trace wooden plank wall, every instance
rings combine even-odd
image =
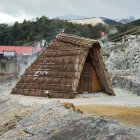
[[[94,93],[98,92],[102,90],[102,87],[100,81],[96,72],[95,69],[90,62],[86,62],[82,71],[79,83],[78,92],[81,93],[86,92],[90,93]]]
[[[91,89],[91,93],[96,93],[102,91],[102,86],[97,74],[95,68],[92,67],[92,82]]]

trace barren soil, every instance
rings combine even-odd
[[[102,105],[96,104],[98,105],[93,104],[95,105],[86,105],[76,106],[85,112],[89,114],[93,114],[101,116],[105,116],[105,117],[117,120],[121,122],[129,125],[140,126],[140,107],[130,107],[122,106],[106,105]]]
[[[114,89],[116,94],[116,96],[109,96],[103,93],[84,94],[78,95],[77,95],[76,99],[50,99],[42,97],[35,97],[19,95],[11,95],[10,92],[16,83],[16,80],[13,80],[2,83],[0,83],[0,96],[4,95],[5,96],[9,97],[19,103],[23,105],[46,104],[50,102],[55,100],[59,100],[61,102],[68,102],[72,103],[76,106],[83,110],[85,112],[90,114],[94,114],[104,116],[111,118],[116,119],[124,123],[137,126],[140,126],[140,96],[135,95],[128,91],[123,89],[117,88]]]

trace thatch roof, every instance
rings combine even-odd
[[[25,72],[21,78],[12,92],[14,94],[19,94],[35,96],[43,96],[69,98],[73,98],[77,92],[78,85],[81,73],[85,62],[88,54],[89,55],[90,55],[93,64],[95,68],[99,78],[102,85],[103,90],[108,94],[110,95],[114,95],[114,93],[109,75],[100,52],[100,45],[97,41],[77,36],[65,34],[58,34],[54,40],[53,41],[39,57],[35,61]]]

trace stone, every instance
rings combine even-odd
[[[131,140],[135,139],[135,140],[139,138],[136,138],[134,133],[132,133],[132,130],[126,129],[128,130],[124,130],[124,126],[119,125],[115,125],[118,124],[114,122],[114,123],[106,121],[103,120],[105,119],[98,118],[94,119],[90,117],[87,118],[85,118],[81,119],[81,122],[87,120],[91,120],[92,122],[93,123],[89,123],[87,122],[89,121],[85,121],[88,123],[83,124],[84,123],[79,123],[79,126],[76,125],[77,122],[73,122],[68,125],[61,128],[60,129],[59,131],[54,134],[53,134],[50,136],[49,136],[48,140],[60,140],[64,139],[71,140],[93,140],[91,139],[98,140],[117,140],[115,139],[123,140],[127,139]],[[101,126],[100,128],[100,124],[102,124]],[[96,125],[93,125],[94,124]]]
[[[135,57],[135,60],[137,60],[139,56],[137,54]]]
[[[133,65],[134,64],[136,60],[134,58],[132,61]]]
[[[133,82],[128,80],[126,83],[125,89],[129,90],[130,92],[130,88],[131,89],[133,84],[131,83]]]
[[[130,75],[131,74],[133,75],[138,73],[139,72],[138,69],[138,64],[136,64],[134,63],[138,63],[140,61],[139,56],[140,58],[140,51],[139,47],[140,43],[139,43],[140,41],[137,41],[133,40],[130,44],[130,42],[125,44],[116,46],[111,48],[109,46],[107,51],[106,49],[106,53],[110,54],[106,61],[107,67],[110,73],[112,70],[114,76],[117,69],[118,70],[121,72],[123,70],[130,69],[131,71]],[[122,51],[122,49],[124,50],[126,51]],[[130,62],[129,64],[126,62]],[[104,51],[105,50],[101,51],[104,52]],[[135,64],[135,66],[133,65]]]
[[[136,63],[139,63],[140,62],[140,58],[138,58],[137,60],[136,58]]]
[[[132,140],[139,140],[140,136],[140,134],[134,129],[130,129],[130,128],[118,123],[119,122],[115,121],[101,117],[82,114],[73,111],[73,110],[64,108],[59,101],[53,101],[47,104],[43,105],[39,105],[34,108],[34,110],[31,109],[31,107],[21,105],[18,103],[13,102],[11,99],[1,99],[0,97],[0,113],[3,115],[0,115],[0,122],[12,122],[8,124],[9,128],[4,131],[0,131],[0,139],[3,140],[16,140],[20,139],[25,140],[54,140],[60,140],[64,139],[69,140],[92,140],[90,139],[98,140],[106,138],[108,140],[115,140],[119,138],[119,140],[127,139]],[[8,112],[11,111],[14,113],[13,117],[16,114],[19,114],[19,119],[15,119],[14,117],[10,118],[11,116],[12,115]],[[22,113],[18,113],[21,111],[20,110],[30,110],[32,111],[24,114]],[[5,110],[10,110],[6,112]],[[5,128],[4,124],[3,127]]]
[[[134,65],[134,69],[135,71],[138,67],[139,63],[135,63]]]

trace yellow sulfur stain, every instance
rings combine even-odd
[[[101,116],[104,116],[108,118],[115,119],[123,123],[130,125],[140,126],[140,107],[130,107],[122,106],[106,105],[79,105],[81,106],[76,106],[85,112],[89,114],[93,114]]]

